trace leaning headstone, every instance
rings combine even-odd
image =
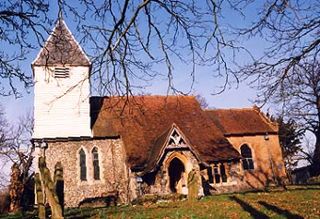
[[[199,186],[199,175],[195,169],[193,169],[189,172],[188,177],[188,200],[196,200],[198,198]]]
[[[41,177],[42,181],[43,179],[43,184],[45,189],[45,193],[49,204],[51,209],[52,215],[51,219],[62,219],[63,217],[62,210],[62,206],[60,206],[58,197],[55,190],[55,186],[53,181],[52,180],[50,172],[46,165],[45,159],[42,157],[40,157],[39,160],[39,166]]]
[[[46,214],[45,210],[44,201],[44,197],[42,189],[40,177],[39,173],[36,173],[35,176],[35,181],[36,193],[38,208],[38,218],[40,219],[44,219],[46,218],[45,214]]]
[[[58,198],[59,203],[62,209],[62,213],[63,212],[64,206],[64,185],[63,172],[63,168],[61,162],[57,162],[55,166],[54,179],[55,191]]]

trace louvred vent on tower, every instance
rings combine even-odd
[[[69,75],[70,69],[68,68],[62,68],[56,67],[54,70],[54,77],[57,78],[67,78],[71,75]]]

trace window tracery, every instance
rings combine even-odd
[[[253,170],[254,168],[254,162],[252,156],[252,151],[248,145],[244,144],[245,145],[242,145],[240,149],[242,158],[242,166],[244,170]]]
[[[186,145],[186,143],[182,136],[177,132],[178,131],[174,129],[174,130],[171,135],[169,141],[168,145],[172,147],[185,147]]]

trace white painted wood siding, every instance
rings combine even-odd
[[[91,136],[90,121],[90,109],[89,98],[90,94],[89,75],[89,67],[70,67],[70,78],[54,78],[54,67],[44,67],[34,66],[34,78],[35,82],[34,91],[34,131],[33,138],[72,137],[87,136]]]

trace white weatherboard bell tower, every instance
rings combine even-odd
[[[47,40],[44,46],[32,64],[35,85],[34,88],[34,130],[33,137],[34,139],[70,137],[91,136],[90,119],[90,107],[89,100],[90,90],[89,79],[91,63],[75,39],[63,20],[59,18],[51,34]]]

